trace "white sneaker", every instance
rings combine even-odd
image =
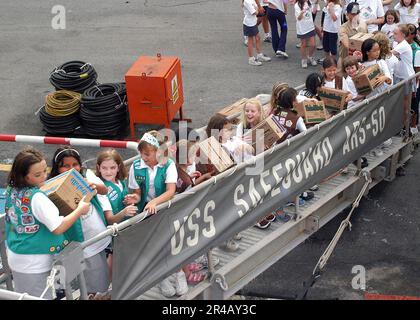
[[[266,42],[271,43],[272,42],[272,38],[270,34],[268,33],[266,34],[265,35],[263,39],[263,42]]]
[[[296,46],[296,48],[301,48],[301,43],[297,43]]]
[[[383,142],[382,147],[386,148],[391,146],[392,144],[392,138],[389,138],[389,139]]]
[[[176,290],[175,289],[172,285],[168,278],[165,278],[159,285],[160,290],[162,294],[162,295],[168,298],[172,297],[176,294]]]
[[[201,256],[195,260],[198,263],[204,264],[205,268],[208,268],[208,260],[207,255],[203,255]],[[219,257],[218,259],[213,253],[212,258],[212,263],[213,267],[214,267],[220,263]]]
[[[287,53],[280,50],[277,50],[276,52],[276,56],[287,58],[289,57]]]
[[[309,57],[308,60],[311,66],[317,66],[318,63],[316,61],[313,57]]]
[[[180,296],[185,295],[188,291],[189,290],[185,274],[182,270],[175,274],[175,285],[176,295]]]
[[[383,151],[380,149],[375,149],[373,152],[374,155],[378,157],[382,156],[383,155]]]
[[[262,64],[261,62],[256,60],[255,57],[251,57],[250,56],[249,61],[248,63],[251,65],[256,66],[261,66]]]
[[[263,53],[259,53],[258,55],[257,53],[257,57],[256,59],[260,62],[266,62],[271,61],[271,58],[267,56],[266,57]]]
[[[302,59],[301,64],[302,68],[306,68],[305,69],[308,67],[307,60],[306,59]]]
[[[231,252],[233,252],[239,249],[239,245],[235,240],[231,239],[230,239],[226,241],[225,241],[222,246],[221,248],[226,251]]]
[[[242,237],[241,233],[239,233],[233,236],[234,241],[235,240],[241,240],[242,238]]]
[[[246,36],[244,36],[244,42],[243,42],[245,46],[248,46],[248,37]]]

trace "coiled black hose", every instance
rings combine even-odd
[[[89,88],[96,84],[97,77],[97,73],[95,69],[88,63],[80,61],[71,61],[65,63],[58,67],[54,69],[50,75],[50,83],[58,90],[68,90],[80,93],[82,93]]]
[[[63,135],[72,133],[80,126],[79,107],[80,109],[81,94],[70,91],[60,90],[48,94],[45,99],[45,105],[40,109],[39,116],[40,120],[43,125],[43,128],[46,133],[50,135]]]
[[[125,83],[105,83],[90,88],[85,91],[82,96],[80,111],[80,116],[82,123],[83,130],[87,135],[100,138],[107,137],[111,137],[119,135],[127,128],[128,121],[128,117],[126,93],[126,88]]]
[[[47,134],[52,135],[59,135],[57,136],[71,134],[80,126],[80,119],[78,113],[74,113],[70,115],[64,116],[53,116],[48,114],[45,110],[45,105],[40,110],[39,114],[40,120],[43,125],[43,129]]]

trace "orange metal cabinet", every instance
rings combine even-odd
[[[180,59],[176,57],[166,57],[159,54],[155,57],[149,56],[141,56],[130,68],[125,75],[131,134],[134,137],[135,132],[134,123],[153,124],[161,124],[168,128],[178,111],[180,111],[180,117],[182,120],[182,105],[184,101]]]

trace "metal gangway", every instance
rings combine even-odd
[[[282,222],[277,219],[268,229],[263,230],[251,227],[241,232],[242,238],[239,242],[239,249],[234,252],[228,252],[216,247],[212,248],[207,255],[209,260],[214,256],[220,260],[219,264],[215,266],[209,265],[210,277],[195,286],[190,286],[188,293],[181,297],[173,297],[181,300],[202,299],[206,300],[219,299],[228,299],[284,256],[315,233],[345,209],[350,207],[363,196],[367,195],[370,190],[382,181],[392,182],[396,177],[398,168],[404,165],[412,156],[415,146],[414,141],[406,136],[393,136],[391,144],[382,149],[383,154],[379,156],[369,153],[365,155],[368,160],[369,165],[362,169],[360,158],[356,163],[348,164],[348,174],[337,173],[318,183],[320,189],[315,192],[315,198],[306,202],[303,206],[299,206],[298,197],[294,207],[285,207],[284,210],[294,218],[286,222]],[[0,283],[7,283],[7,287],[11,291],[12,285],[5,255],[4,244],[4,230],[0,229],[0,246],[3,265],[3,273],[0,277]],[[0,289],[0,299],[39,299],[39,298]],[[79,251],[102,237],[116,233],[116,226],[109,226],[109,230],[86,242],[73,248],[73,251]],[[138,297],[139,300],[166,299],[156,286]],[[83,270],[81,263],[72,270],[66,273],[65,283],[69,285]],[[81,291],[71,292],[66,292],[66,299],[87,299],[86,292]],[[68,268],[71,255],[67,255],[64,249],[56,264]],[[124,222],[119,225],[119,230],[129,226],[129,222]],[[125,162],[127,166],[137,157],[133,157]],[[256,97],[267,103],[267,96]],[[138,222],[145,217],[138,217]]]

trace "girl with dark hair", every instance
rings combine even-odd
[[[277,101],[277,108],[275,112],[275,116],[277,117],[279,122],[282,126],[285,132],[285,133],[279,143],[296,135],[302,132],[307,130],[306,126],[302,117],[300,117],[294,109],[297,104],[297,91],[293,88],[286,88],[280,95]],[[282,207],[274,211],[273,215],[282,221],[287,222],[290,218],[284,211]],[[310,191],[306,191],[300,195],[300,205],[303,205],[305,201],[312,199],[314,197],[314,193]],[[315,185],[311,189],[315,190],[319,187]],[[295,203],[290,201],[289,205],[293,205]]]
[[[33,148],[26,148],[16,156],[7,180],[6,202],[5,209],[6,217],[5,222],[8,262],[12,272],[15,292],[26,293],[35,296],[41,296],[44,290],[46,282],[53,264],[53,254],[59,253],[69,242],[64,233],[77,221],[80,216],[88,213],[90,204],[84,201],[80,201],[76,209],[64,217],[59,215],[59,210],[40,188],[45,182],[47,175],[47,164],[42,154]],[[44,298],[51,299],[51,294],[48,290]]]
[[[52,178],[60,174],[73,169],[77,170],[88,182],[91,187],[99,193],[92,198],[88,214],[78,219],[74,225],[66,232],[66,236],[72,241],[83,242],[92,238],[98,234],[106,230],[107,222],[105,217],[106,211],[112,211],[112,207],[106,195],[108,190],[99,177],[91,170],[82,168],[81,158],[79,152],[71,147],[66,146],[56,150],[53,158],[52,169],[50,176]],[[109,272],[107,263],[105,250],[111,242],[111,237],[109,236],[83,249],[86,268],[84,272],[88,294],[93,294],[107,292],[110,283]]]
[[[305,100],[309,99],[313,99],[320,100],[318,96],[318,91],[319,89],[322,85],[322,77],[320,74],[316,73],[312,73],[307,76],[307,77],[305,81],[305,89],[301,90],[298,94],[296,98],[299,103]]]
[[[385,21],[386,23],[382,26],[380,31],[384,33],[388,38],[390,42],[391,45],[394,41],[393,36],[393,32],[395,28],[396,28],[399,22],[399,18],[396,10],[391,9],[386,11],[385,16]]]
[[[281,141],[280,142],[284,141],[286,139],[290,138],[295,135],[306,130],[306,127],[302,117],[300,117],[294,109],[297,103],[297,91],[293,88],[286,88],[280,96],[278,100],[278,104],[275,113],[279,120],[280,124],[282,124],[286,132]]]
[[[296,27],[297,36],[300,41],[301,64],[302,68],[308,68],[308,62],[313,66],[317,66],[317,63],[313,56],[315,49],[315,27],[314,22],[312,17],[317,11],[317,6],[313,4],[308,0],[297,0],[294,6],[295,9]],[[308,53],[306,49],[308,45]]]
[[[380,55],[380,47],[377,41],[373,39],[368,39],[363,42],[361,47],[362,59],[362,66],[366,68],[377,64],[384,75],[380,77],[377,82],[381,84],[373,90],[367,97],[368,98],[378,93],[385,91],[392,83],[392,76],[389,71],[389,69],[385,60],[379,59]]]
[[[341,25],[341,15],[342,9],[339,0],[327,0],[327,4],[326,8],[324,24],[323,25],[323,45],[325,56],[327,57],[330,55],[334,57],[337,55],[337,50],[338,32]]]

